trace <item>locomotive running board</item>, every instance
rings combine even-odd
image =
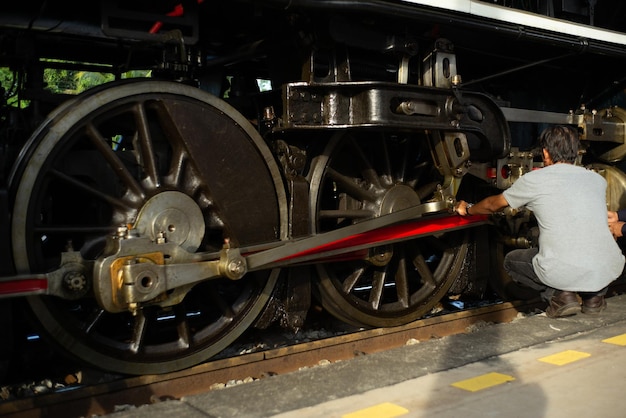
[[[258,270],[334,260],[338,257],[351,258],[346,254],[355,254],[363,259],[363,251],[369,248],[440,233],[478,226],[488,222],[488,216],[462,217],[451,213],[442,202],[430,202],[335,230],[296,240],[280,242],[270,248],[243,248],[239,249],[245,262],[246,272]],[[63,276],[63,266],[56,271],[45,274],[26,274],[0,278],[0,298],[46,294],[56,294],[50,287],[49,280],[60,281]],[[207,260],[195,264],[211,263],[213,261]]]

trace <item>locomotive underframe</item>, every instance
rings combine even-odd
[[[405,224],[402,231],[386,237],[381,228],[416,219],[429,214],[451,211],[460,179],[468,169],[470,156],[500,156],[508,151],[509,141],[506,124],[497,106],[485,96],[469,93],[452,95],[443,89],[375,83],[344,83],[329,84],[307,83],[286,84],[284,91],[285,115],[282,123],[273,129],[290,135],[293,131],[343,128],[358,129],[384,129],[388,131],[431,131],[430,145],[437,168],[444,177],[434,197],[435,201],[421,204],[393,215],[386,215],[326,234],[283,244],[280,249],[256,253],[260,250],[227,248],[216,261],[197,262],[214,256],[189,253],[197,249],[199,242],[188,249],[179,248],[175,236],[168,232],[158,240],[153,237],[138,237],[138,233],[131,231],[110,237],[109,249],[97,264],[91,278],[92,262],[77,262],[76,256],[63,256],[70,261],[58,271],[46,276],[53,279],[47,289],[33,289],[26,291],[28,281],[18,280],[25,288],[19,291],[19,286],[8,294],[44,293],[72,299],[83,295],[68,288],[69,277],[88,277],[89,284],[83,288],[95,288],[100,305],[110,312],[136,311],[141,303],[155,303],[159,295],[176,288],[184,289],[175,297],[168,297],[164,305],[176,303],[194,283],[216,277],[239,279],[248,271],[285,266],[361,250],[376,245],[383,245],[428,234],[436,234],[457,229],[465,223],[458,219],[448,220],[443,226],[429,219],[425,233],[415,226]],[[138,231],[146,230],[142,223],[150,224],[151,218],[165,211],[166,207],[151,211],[146,205],[141,211],[134,227]],[[360,245],[343,244],[340,249],[333,248],[333,241],[343,241],[352,236],[374,231],[375,239],[360,237]],[[200,216],[187,215],[192,231],[199,231],[204,227]],[[292,193],[290,208],[310,205],[310,197],[298,202]],[[184,213],[188,211],[180,202],[170,198],[169,205]],[[162,255],[156,258],[145,254],[168,254],[168,265]],[[17,280],[5,278],[5,288]],[[319,114],[322,118],[313,124],[307,121],[314,121]],[[295,213],[289,213],[289,219],[296,219]],[[298,252],[313,254],[299,257]],[[239,254],[254,253],[245,258]],[[155,196],[164,199],[164,193]],[[473,140],[469,145],[467,135]],[[143,259],[149,263],[137,263]],[[167,219],[159,222],[167,224]],[[194,222],[198,217],[201,223]]]
[[[536,245],[532,214],[510,210],[492,217],[461,218],[450,212],[457,198],[470,200],[502,190],[537,165],[533,150],[514,147],[510,125],[561,123],[577,126],[587,152],[579,161],[602,173],[609,183],[608,207],[625,207],[626,176],[616,167],[626,156],[626,113],[619,108],[561,110],[564,102],[570,106],[569,83],[586,81],[597,103],[624,87],[624,77],[607,87],[602,78],[570,74],[555,91],[563,101],[525,106],[515,101],[534,75],[514,76],[534,67],[556,75],[579,64],[586,70],[596,65],[615,78],[626,51],[623,41],[608,30],[564,23],[562,34],[543,28],[551,19],[539,18],[537,25],[493,24],[495,10],[517,20],[526,14],[471,0],[471,10],[449,10],[453,3],[434,8],[419,1],[275,1],[204,5],[184,0],[185,13],[181,17],[106,1],[100,7],[57,24],[49,18],[33,19],[20,6],[0,19],[3,45],[11,45],[0,59],[26,79],[19,94],[32,105],[25,110],[6,107],[1,179],[6,185],[0,193],[0,257],[13,260],[19,269],[1,265],[0,297],[28,296],[29,305],[56,341],[73,347],[81,359],[126,373],[151,373],[188,367],[223,349],[253,323],[263,328],[277,318],[291,329],[300,326],[315,292],[325,308],[340,319],[361,326],[393,326],[423,316],[447,293],[484,292],[486,278],[504,297],[512,297],[497,266],[506,248]],[[134,83],[117,82],[77,97],[47,93],[42,82],[43,69],[52,67],[121,73],[134,68],[152,68],[154,79]],[[90,250],[59,244],[55,254],[43,246],[64,228],[81,236],[94,225],[64,224],[63,209],[79,219],[80,212],[62,187],[78,189],[111,205],[111,219],[97,219],[100,236]],[[164,342],[145,325],[155,318],[165,323],[175,317],[175,339]],[[99,335],[98,317],[113,316],[109,329],[131,329]],[[466,48],[457,50],[452,42],[430,36],[441,28]],[[117,149],[109,135],[132,136],[127,149]],[[215,308],[207,323],[190,322],[208,306]],[[276,82],[269,93],[256,90],[256,78]],[[477,67],[465,85],[457,69]],[[505,39],[521,43],[518,51],[507,55]],[[72,147],[86,138],[93,148]],[[70,313],[86,311],[90,323]],[[101,168],[114,181],[97,178]],[[127,187],[119,196],[115,178]],[[26,124],[10,124],[27,114]],[[241,22],[231,22],[226,16],[241,16]],[[9,173],[7,160],[18,160]],[[246,201],[246,188],[256,194]],[[418,287],[408,277],[416,272]],[[267,30],[275,22],[278,35]],[[260,200],[260,215],[252,216]]]

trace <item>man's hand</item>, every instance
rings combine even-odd
[[[623,236],[622,231],[623,226],[626,222],[620,221],[616,221],[618,222],[610,222],[609,224],[609,228],[612,234],[616,239],[621,237]]]
[[[467,212],[468,202],[463,201],[465,200],[461,200],[457,202],[454,209],[459,215],[463,216],[467,216],[468,214]]]

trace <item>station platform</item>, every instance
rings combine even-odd
[[[318,418],[465,417],[623,417],[626,413],[626,394],[624,390],[626,375],[626,295],[614,295],[607,298],[608,308],[599,315],[578,314],[572,317],[552,319],[540,312],[522,316],[510,323],[486,325],[467,333],[422,342],[379,353],[360,356],[350,360],[318,366],[177,400],[165,401],[107,415],[116,418],[154,418],[164,416],[180,418],[229,418],[233,417]]]

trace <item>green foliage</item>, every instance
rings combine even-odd
[[[43,77],[46,89],[54,93],[73,94],[76,89],[76,84],[74,78],[74,71],[62,69],[45,69]]]
[[[46,69],[44,72],[44,81],[47,89],[53,93],[62,94],[69,94],[73,95],[78,94],[92,87],[114,80],[114,76],[112,74],[97,72],[76,71],[64,69]]]
[[[115,76],[112,73],[67,70],[63,69],[46,69],[44,72],[44,80],[48,89],[54,93],[73,94],[78,94],[93,87],[107,83],[115,80]],[[149,77],[150,71],[131,71],[122,74],[122,78]]]
[[[47,90],[55,94],[66,94],[75,95],[96,86],[113,81],[116,77],[110,73],[100,72],[78,71],[63,69],[57,69],[49,68],[44,70],[43,79],[43,84]],[[17,73],[7,67],[0,67],[0,96],[0,103],[5,103],[10,106],[18,106],[18,93],[19,89],[17,76]],[[150,77],[151,73],[149,70],[135,70],[122,74],[122,78]],[[19,104],[19,106],[24,107],[28,106],[28,101],[22,100]]]
[[[17,85],[16,74],[8,68],[4,67],[0,67],[0,84],[3,97],[1,99],[10,105],[16,105],[17,101],[16,93]]]
[[[79,93],[86,90],[91,88],[114,80],[113,74],[92,72],[80,72],[75,75],[76,88],[76,92]]]

